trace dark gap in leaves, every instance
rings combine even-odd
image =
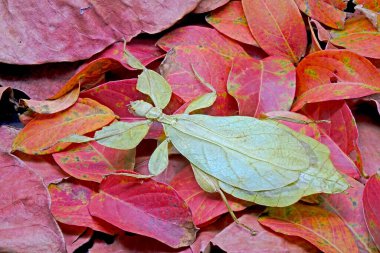
[[[89,249],[93,247],[95,240],[101,240],[108,244],[112,244],[114,242],[115,238],[114,236],[97,231],[94,231],[94,233],[90,240],[84,244],[74,251],[74,253],[87,253]]]
[[[355,12],[355,8],[353,8],[357,5],[352,1],[354,0],[349,0],[347,4],[347,8],[343,11],[353,13]]]

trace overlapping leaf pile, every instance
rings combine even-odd
[[[18,55],[31,49],[21,46],[17,54],[3,53],[0,57],[6,63],[35,63],[76,60],[92,56],[65,83],[52,85],[53,75],[37,84],[34,74],[23,80],[12,80],[0,74],[1,111],[10,116],[13,109],[27,109],[19,118],[25,126],[21,129],[1,126],[0,223],[0,252],[73,252],[80,248],[95,252],[207,252],[218,247],[227,252],[377,252],[380,248],[380,177],[377,171],[380,164],[380,152],[378,115],[362,112],[367,105],[379,105],[380,82],[379,61],[380,55],[379,6],[376,0],[355,1],[355,13],[346,12],[347,0],[275,0],[209,1],[188,1],[187,5],[171,0],[173,5],[181,6],[175,15],[157,0],[156,14],[151,6],[129,5],[125,7],[116,3],[112,8],[121,13],[137,14],[110,36],[110,31],[121,22],[117,18],[101,30],[103,39],[77,54],[78,49],[63,50],[61,55],[44,54],[44,48],[36,50],[28,57],[22,58]],[[180,25],[159,37],[141,37],[124,44],[120,40],[97,55],[91,56],[113,42],[120,32],[128,35],[128,40],[143,30],[154,33],[163,30],[192,10],[205,22],[201,24]],[[94,4],[80,9],[81,16],[95,20],[108,18],[102,12],[104,6]],[[48,44],[58,37],[51,37],[46,43],[47,53],[54,49]],[[73,63],[66,73],[71,73],[79,63]],[[77,47],[85,47],[87,40],[80,40]],[[33,99],[17,99],[23,96],[18,89]],[[93,30],[81,31],[83,27],[76,31],[91,35]],[[153,23],[145,19],[153,13]],[[26,25],[22,20],[16,30]],[[42,30],[35,25],[36,34]],[[9,45],[5,38],[0,43]],[[32,36],[32,45],[38,48]],[[101,26],[97,21],[90,25]]]

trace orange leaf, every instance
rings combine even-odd
[[[289,235],[302,237],[324,252],[335,253],[341,253],[345,252],[354,253],[358,252],[358,249],[354,239],[349,229],[345,225],[343,221],[337,215],[319,207],[300,204],[296,204],[291,206],[283,208],[269,208],[269,213],[265,216],[259,217],[259,222],[263,225],[268,227],[277,232]]]
[[[288,57],[292,62],[298,62],[305,53],[307,42],[305,25],[296,4],[292,1],[286,0],[242,0],[243,8],[247,19],[248,25],[255,39],[263,50],[270,55],[280,55]]]
[[[48,154],[60,151],[70,145],[70,143],[56,143],[61,139],[73,134],[85,134],[96,130],[106,125],[116,118],[111,110],[95,101],[90,99],[79,99],[72,107],[60,113],[47,115],[39,115],[29,122],[24,129],[22,129],[15,139],[12,148],[13,151],[18,150],[25,153],[39,155],[44,154]]]

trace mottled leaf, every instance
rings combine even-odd
[[[255,253],[270,252],[283,253],[287,252],[298,253],[315,253],[319,251],[316,248],[305,240],[290,236],[283,236],[268,229],[258,223],[257,219],[258,219],[259,210],[254,210],[256,211],[241,216],[238,220],[243,223],[251,227],[258,233],[254,236],[234,223],[232,223],[216,235],[211,241],[214,244],[226,252],[246,252]]]
[[[209,48],[196,46],[179,46],[168,53],[160,68],[163,75],[168,81],[170,84],[174,93],[180,97],[186,102],[193,100],[206,93],[210,93],[210,89],[205,86],[197,77],[196,73],[215,89],[217,94],[217,98],[214,104],[209,108],[202,110],[202,113],[206,113],[212,115],[228,115],[235,114],[237,110],[236,103],[232,97],[227,92],[226,84],[230,67],[230,63],[220,55]],[[214,59],[211,61],[208,59]]]
[[[20,151],[29,154],[47,154],[60,151],[70,145],[70,143],[58,143],[59,140],[72,134],[84,134],[98,129],[114,120],[115,116],[111,110],[95,101],[90,99],[80,99],[70,108],[58,114],[42,115],[38,115],[21,130],[15,139],[13,143],[12,149]]]
[[[365,8],[378,12],[380,12],[380,4],[379,0],[354,0],[353,2],[356,4],[360,4],[364,6]]]
[[[135,149],[122,150],[114,149],[103,146],[94,141],[84,144],[73,146],[69,150],[53,154],[54,159],[63,170],[75,178],[88,181],[101,182],[104,176],[119,170],[132,170],[134,166],[135,154]]]
[[[61,97],[58,98],[53,100],[47,100],[43,101],[37,100],[29,100],[21,99],[20,104],[27,107],[31,110],[38,113],[43,114],[51,114],[59,112],[64,110],[68,108],[74,104],[77,100],[79,96],[80,90],[80,86],[78,85],[75,87],[70,91]]]
[[[343,221],[337,215],[319,207],[300,204],[296,204],[291,206],[283,208],[269,208],[268,214],[260,217],[259,222],[263,225],[270,228],[274,231],[288,235],[302,237],[324,252],[336,253],[347,252],[356,253],[358,250],[353,237],[349,229],[345,225]]]
[[[368,229],[378,249],[380,250],[380,233],[379,229],[380,225],[380,208],[379,204],[380,198],[380,174],[378,173],[372,176],[367,182],[364,189],[363,196],[363,205],[365,218]]]
[[[55,184],[49,184],[49,192],[52,200],[51,209],[53,215],[57,221],[66,224],[78,226],[89,227],[95,230],[110,234],[117,233],[118,229],[107,223],[101,220],[91,216],[88,210],[88,207],[91,197],[95,195],[98,188],[97,184],[89,182],[85,182],[73,179],[68,180]]]
[[[293,62],[296,63],[304,56],[307,44],[306,31],[305,25],[296,4],[292,1],[284,0],[242,0],[243,9],[246,16],[249,28],[257,42],[264,51],[270,55],[278,55],[285,56]]]
[[[191,213],[188,207],[172,187],[155,181],[151,179],[138,179],[126,176],[116,175],[111,175],[102,181],[100,188],[100,192],[92,198],[90,205],[90,211],[92,215],[103,219],[124,230],[154,238],[174,248],[188,246],[194,241],[197,230],[192,222]]]
[[[209,28],[200,26],[186,26],[178,28],[173,31],[168,33],[159,40],[158,39],[157,45],[166,51],[179,46],[199,46],[209,48],[213,51],[229,59],[239,55],[246,55],[244,49],[237,43],[223,36],[218,32],[214,29]]]
[[[297,67],[297,96],[301,95],[307,91],[322,85],[332,84],[331,86],[341,85],[342,89],[346,85],[352,85],[357,84],[358,86],[363,85],[376,87],[380,87],[380,74],[374,65],[365,58],[349,51],[343,50],[323,50],[325,51],[316,52],[307,56],[301,61]],[[324,92],[322,88],[320,92]],[[335,90],[339,90],[337,87]],[[340,95],[341,93],[336,94]]]
[[[376,59],[380,59],[380,32],[360,32],[358,33],[354,33],[343,36],[337,37],[332,39],[330,42],[336,46],[345,48],[360,55]]]
[[[64,242],[63,236],[56,222],[50,212],[50,202],[48,193],[39,176],[29,169],[25,164],[15,157],[9,154],[4,153],[0,153],[0,197],[0,248],[2,252],[15,252],[26,253],[31,251],[31,249],[35,252],[53,252],[62,253],[66,252]]]
[[[331,212],[336,213],[342,220],[349,229],[353,235],[360,252],[378,252],[370,236],[366,226],[363,211],[363,205],[362,198],[364,186],[360,183],[353,179],[346,177],[346,180],[350,183],[351,187],[344,193],[334,194],[330,195],[326,194],[319,195],[319,200],[321,201],[320,206],[326,209]]]
[[[281,110],[285,111],[289,110],[293,102],[295,91],[296,72],[294,67],[290,61],[283,57],[273,56],[260,61],[252,58],[239,57],[235,57],[231,71],[228,77],[228,92],[237,100],[239,107],[239,114],[253,117],[265,112]]]
[[[221,8],[220,8],[212,12],[206,17],[206,21],[210,24],[216,29],[220,32],[233,39],[250,45],[258,46],[249,29],[243,10],[242,5],[240,1],[232,1]]]
[[[344,12],[327,1],[315,0],[294,0],[298,6],[300,10],[310,17],[317,20],[326,25],[333,28],[338,29],[343,29],[345,23],[346,13]]]

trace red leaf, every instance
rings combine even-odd
[[[380,32],[361,32],[359,33],[354,33],[343,36],[340,36],[332,39],[330,42],[336,46],[345,48],[362,56],[371,58],[380,59]]]
[[[174,190],[172,187],[155,181],[151,179],[139,179],[131,177],[119,175],[111,175],[102,181],[100,188],[100,192],[92,198],[89,207],[92,215],[103,219],[124,230],[154,238],[174,248],[177,248],[190,245],[194,241],[197,230],[192,221],[190,210],[186,204]]]
[[[380,174],[378,173],[370,177],[364,188],[363,197],[363,201],[364,213],[367,226],[370,233],[378,249],[380,250],[380,205],[379,206],[380,200]]]
[[[233,1],[220,8],[217,10],[212,12],[209,16],[206,17],[206,21],[210,24],[216,29],[220,32],[231,38],[244,43],[251,45],[258,46],[249,29],[243,10],[242,5],[240,1]]]
[[[196,13],[203,13],[211,11],[224,5],[230,1],[231,0],[201,0],[197,7],[193,12]]]
[[[14,139],[20,130],[17,129],[9,126],[3,125],[1,126],[0,127],[0,137],[1,141],[0,148],[0,152],[6,153],[10,153],[12,149],[13,138]]]
[[[87,4],[80,1],[72,1],[68,7],[64,2],[35,2],[32,8],[27,8],[22,4],[16,1],[9,3],[2,3],[0,8],[2,20],[0,24],[0,30],[7,34],[0,41],[1,52],[0,61],[13,64],[38,64],[50,62],[75,61],[88,58],[124,37],[128,41],[143,31],[150,34],[159,32],[170,27],[185,15],[193,10],[201,0],[190,0],[186,2],[175,0],[160,2],[147,2],[133,1],[126,3],[122,1],[118,1],[111,4],[97,2]]]
[[[370,176],[375,174],[379,168],[380,160],[380,144],[378,140],[378,136],[380,136],[380,124],[376,120],[371,117],[363,115],[358,115],[356,118],[359,131],[359,146],[363,160],[363,167],[366,173]]]
[[[115,114],[121,117],[136,117],[131,113],[130,113],[127,106],[133,101],[138,100],[144,100],[148,97],[141,93],[136,90],[137,79],[126,79],[128,80],[111,81],[82,92],[81,93],[80,97],[93,99],[106,106],[112,110]]]
[[[306,49],[307,42],[306,29],[300,13],[296,5],[293,1],[283,0],[242,0],[243,7],[248,23],[250,29],[254,37],[262,49],[270,55],[279,55],[284,56],[296,63],[304,56]]]
[[[354,253],[359,252],[351,233],[342,220],[337,215],[319,207],[311,206],[300,204],[295,204],[291,206],[283,208],[269,208],[269,212],[268,215],[260,217],[259,222],[263,225],[272,229],[277,232],[289,235],[302,237],[310,242],[324,252],[337,253],[347,252]]]
[[[304,58],[297,67],[297,99],[292,110],[296,111],[300,109],[307,103],[320,102],[334,100],[339,100],[364,96],[376,93],[380,91],[380,74],[374,65],[371,64],[368,60],[363,57],[351,52],[343,50],[325,50],[313,53]]]
[[[342,83],[343,88],[345,84],[369,85],[368,86],[380,87],[380,74],[376,68],[367,59],[356,54],[345,50],[323,50],[325,51],[316,52],[307,56],[301,61],[297,67],[297,96],[299,96],[311,89],[322,85],[335,84],[330,86],[335,86]]]
[[[85,227],[72,226],[61,223],[59,225],[62,231],[65,241],[67,253],[73,253],[84,244],[88,242],[91,238],[93,234],[93,230],[89,229]]]
[[[97,143],[95,141],[74,146],[70,150],[53,154],[54,159],[63,170],[75,178],[88,181],[101,182],[104,176],[111,173],[114,173],[118,170],[132,170],[134,166],[135,156],[135,149],[129,150],[123,150],[108,148]]]
[[[39,65],[9,65],[5,64],[1,65],[0,81],[1,85],[12,87],[13,89],[17,89],[23,92],[32,99],[43,100],[50,97],[61,89],[68,80],[74,75],[80,64],[80,62],[70,63],[64,62],[62,63],[54,63]]]
[[[50,184],[48,188],[52,199],[51,210],[56,220],[62,223],[70,225],[86,227],[109,234],[114,234],[119,230],[102,220],[91,216],[88,210],[88,207],[91,197],[95,196],[98,185],[94,183],[81,181],[73,179],[70,179],[57,184]]]
[[[15,139],[13,143],[12,149],[20,151],[29,154],[47,154],[60,151],[70,145],[70,143],[61,143],[57,144],[59,140],[72,134],[83,134],[91,132],[98,129],[114,120],[115,116],[111,110],[95,101],[90,99],[84,98],[86,99],[79,99],[78,102],[68,109],[60,113],[47,115],[39,115],[29,122],[26,127],[21,130]]]
[[[200,46],[209,48],[227,58],[232,58],[239,55],[246,55],[245,51],[240,45],[233,41],[223,36],[214,29],[209,28],[200,26],[185,26],[168,33],[160,39],[158,40],[157,45],[166,51],[179,46]]]
[[[337,8],[326,0],[320,1],[322,0],[295,0],[300,10],[310,17],[317,20],[326,25],[333,28],[339,29],[343,29],[345,23],[346,13],[341,10]]]
[[[254,253],[269,252],[296,252],[294,253],[318,252],[318,250],[305,240],[298,238],[288,236],[284,236],[273,232],[259,224],[257,220],[258,216],[258,212],[253,212],[249,214],[245,214],[239,218],[240,222],[252,228],[258,232],[254,237],[246,230],[234,223],[232,223],[213,238],[211,242],[227,252],[250,252]]]
[[[307,105],[301,112],[313,120],[324,120],[328,122],[322,122],[318,124],[319,128],[329,136],[342,150],[344,152],[348,155],[354,150],[358,150],[358,131],[354,117],[351,111],[346,102],[342,101],[332,101],[328,102]]]
[[[28,167],[41,177],[43,179],[43,183],[47,186],[52,183],[57,183],[70,176],[64,172],[56,163],[51,155],[47,155],[35,156],[30,155],[19,152],[15,152],[15,155],[28,165]]]
[[[228,94],[226,85],[229,71],[230,71],[230,64],[227,60],[217,53],[208,48],[197,46],[178,46],[168,53],[161,66],[161,70],[162,74],[170,84],[174,93],[187,102],[191,101],[200,95],[211,92],[196,76],[194,70],[207,82],[215,88],[218,96],[214,104],[209,108],[202,110],[202,113],[212,115],[228,115],[235,114],[237,110],[236,103],[233,98]]]
[[[296,76],[295,69],[290,61],[283,57],[273,56],[260,61],[252,58],[238,57],[234,59],[233,66],[228,77],[228,91],[238,102],[240,115],[249,116],[253,117],[265,112],[281,110],[288,111],[291,107],[295,92],[295,86]]]
[[[108,244],[103,241],[95,240],[94,245],[89,251],[89,253],[133,253],[131,252],[140,253],[154,253],[152,252],[159,253],[193,253],[189,248],[174,249],[154,239],[148,237],[137,235],[130,236],[121,234],[121,235],[117,236],[115,240],[112,244]]]
[[[208,193],[201,189],[195,179],[194,174],[192,170],[190,164],[176,175],[170,184],[186,202],[189,206],[192,212],[193,220],[195,225],[200,226],[227,212],[228,212],[227,208],[225,204],[218,193],[212,194]],[[244,209],[251,204],[249,204],[239,200],[232,197],[228,197],[231,208],[235,211],[239,211]]]
[[[62,234],[58,227],[49,210],[50,202],[48,193],[39,176],[30,170],[27,166],[14,156],[4,153],[0,153],[0,175],[1,173],[0,182],[0,224],[1,252],[30,252],[31,249],[34,252],[57,252],[61,253],[66,252]]]
[[[373,242],[367,229],[364,218],[363,209],[363,205],[362,198],[364,186],[360,183],[348,177],[344,178],[349,182],[351,186],[346,192],[337,194],[324,194],[320,196],[321,203],[320,206],[338,215],[342,219],[345,224],[350,230],[354,236],[355,240],[360,252],[377,252],[376,247]]]

